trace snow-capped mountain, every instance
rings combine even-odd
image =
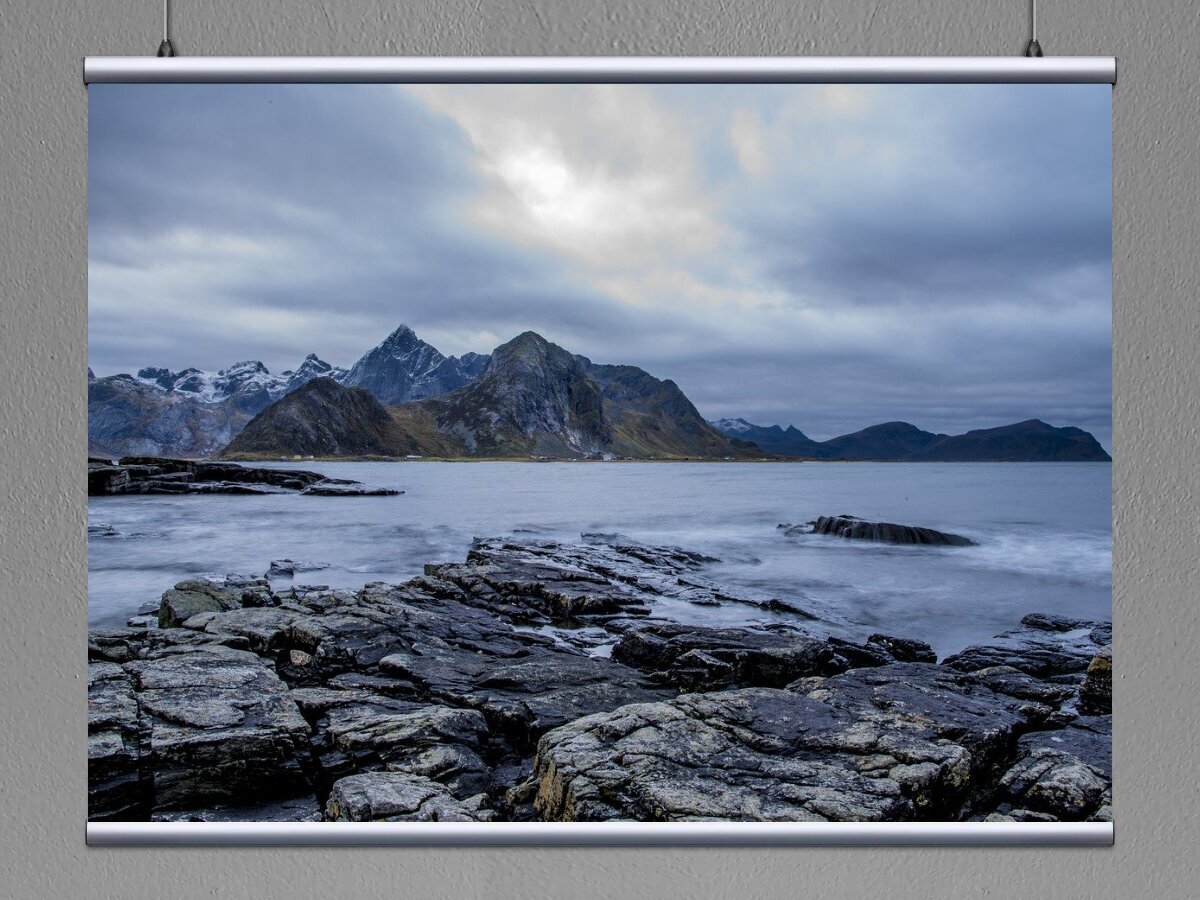
[[[576,458],[610,455],[640,458],[740,458],[763,455],[754,445],[728,438],[710,426],[676,384],[632,365],[600,365],[527,331],[495,349],[483,373],[460,388],[443,394],[386,408],[365,389],[339,385],[328,379],[314,381],[267,408],[250,422],[226,449],[225,456],[245,459],[281,455],[383,456],[514,457],[542,456]],[[453,359],[438,360],[410,334],[399,333],[392,345],[401,344],[400,360],[422,360],[416,371],[445,373]],[[418,380],[417,390],[429,384]]]
[[[255,406],[259,409],[315,378],[324,376],[342,380],[348,371],[321,360],[316,354],[309,354],[297,369],[272,374],[262,362],[252,360],[240,362],[214,373],[192,368],[176,372],[160,367],[146,367],[139,370],[136,377],[144,383],[154,385],[167,392],[180,394],[202,403],[219,403],[234,400],[240,405]]]
[[[419,338],[407,325],[401,325],[381,343],[358,360],[343,379],[337,379],[347,386],[367,388],[383,405],[395,405],[445,394],[474,380],[487,366],[490,356],[473,353],[464,354],[461,358],[445,356],[432,346]]]
[[[790,425],[785,429],[778,425],[766,426],[755,425],[742,418],[724,418],[710,422],[716,429],[729,436],[751,441],[767,452],[787,456],[820,457],[830,455],[827,451],[799,430]]]
[[[347,370],[333,366],[310,353],[297,369],[272,374],[261,361],[243,361],[213,373],[190,367],[176,372],[164,367],[144,367],[134,377],[125,374],[96,379],[89,368],[89,451],[114,455],[213,456],[238,434],[251,418],[277,400],[317,377],[344,378]]]
[[[243,361],[213,373],[192,367],[177,371],[162,367],[144,367],[134,376],[125,374],[96,379],[89,368],[89,449],[95,453],[113,455],[212,456],[230,442],[257,413],[317,378],[326,377],[343,384],[365,388],[383,404],[390,405],[438,396],[470,383],[487,367],[490,356],[472,353],[450,358],[420,339],[403,324],[384,341],[361,358],[350,370],[332,365],[310,353],[296,369],[272,374],[260,360]]]
[[[753,425],[742,418],[731,419],[729,418],[723,418],[709,422],[719,430],[727,434],[735,435],[744,433],[750,431],[758,426]]]

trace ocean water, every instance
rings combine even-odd
[[[617,533],[640,542],[683,546],[719,558],[704,575],[748,597],[786,599],[818,615],[818,621],[800,623],[812,631],[862,638],[875,631],[920,638],[944,655],[1015,625],[1026,612],[1044,612],[1104,620],[1111,619],[1111,465],[1097,463],[895,464],[881,463],[540,463],[411,461],[399,463],[311,463],[298,467],[406,491],[404,497],[324,498],[293,495],[103,497],[89,498],[89,525],[110,525],[120,535],[89,537],[89,623],[117,625],[184,577],[232,572],[262,575],[271,560],[289,558],[322,566],[296,575],[295,582],[353,588],[374,580],[401,581],[420,573],[426,562],[462,559],[474,536],[517,536],[577,542],[583,532]],[[787,537],[776,526],[781,523],[803,523],[821,514],[844,514],[953,531],[975,539],[979,546],[964,548],[895,547],[820,536]],[[739,603],[714,608],[679,605],[663,611],[678,619],[717,625],[789,619]]]

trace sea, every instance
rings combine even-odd
[[[277,463],[277,468],[303,468],[406,492],[397,497],[327,498],[292,494],[89,497],[88,526],[108,526],[89,536],[88,618],[92,626],[120,625],[182,579],[208,574],[265,574],[272,560],[291,559],[301,564],[294,583],[356,588],[370,581],[399,582],[419,574],[428,562],[462,560],[476,536],[578,542],[583,534],[620,534],[623,539],[696,550],[719,560],[706,566],[704,577],[750,599],[782,599],[815,615],[815,620],[792,620],[811,632],[861,640],[875,631],[928,641],[941,656],[1016,626],[1022,616],[1035,611],[1108,622],[1112,606],[1112,489],[1109,463],[577,462],[410,461]],[[780,524],[804,524],[819,515],[844,515],[934,528],[970,537],[977,546],[932,548],[865,543],[827,536],[785,534]],[[696,623],[722,626],[787,621],[790,615],[728,602],[719,607],[672,606],[657,613]]]

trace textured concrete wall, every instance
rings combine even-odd
[[[1185,897],[1200,879],[1194,847],[1197,824],[1197,493],[1196,438],[1200,260],[1199,4],[1191,0],[1043,0],[1039,31],[1049,54],[1116,54],[1120,81],[1115,91],[1115,479],[1117,672],[1116,747],[1117,845],[1109,850],[733,849],[88,850],[84,845],[85,795],[83,650],[86,606],[85,499],[79,464],[85,443],[86,247],[86,91],[79,79],[83,55],[151,54],[158,43],[158,0],[6,0],[0,7],[0,638],[0,799],[0,893],[16,897],[571,896]],[[291,0],[176,0],[174,29],[180,54],[372,54],[959,55],[1019,53],[1025,41],[1026,0],[490,0]]]

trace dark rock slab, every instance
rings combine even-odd
[[[208,808],[191,810],[166,810],[155,812],[151,818],[155,822],[318,822],[323,820],[322,806],[315,796],[307,795],[300,797],[251,806],[216,806]]]
[[[966,672],[1001,666],[1016,669],[1039,679],[1061,678],[1074,683],[1079,682],[1099,649],[1094,637],[1107,633],[1106,624],[1074,620],[1075,628],[1045,628],[1040,620],[1003,633],[987,644],[973,645],[943,660],[943,665]]]
[[[687,695],[665,702],[636,705],[590,716],[548,733],[539,744],[533,783],[537,785],[535,808],[547,820],[803,820],[866,821],[953,818],[985,788],[997,763],[1013,753],[1019,732],[1043,712],[992,692],[972,678],[929,664],[897,664],[853,671],[822,680],[809,692],[760,688]]]
[[[1000,796],[1007,802],[1000,812],[1014,818],[1026,810],[1041,814],[1049,820],[1075,821],[1087,818],[1108,818],[1105,808],[1111,805],[1111,751],[1112,739],[1111,716],[1080,717],[1062,730],[1033,733],[1020,740],[1021,757],[1002,777],[999,784]]]
[[[1080,690],[1079,709],[1084,715],[1104,715],[1112,713],[1112,648],[1110,644],[1098,651],[1089,664]]]
[[[89,819],[98,821],[146,819],[150,811],[152,795],[144,763],[148,748],[136,698],[133,678],[118,665],[107,662],[91,662],[88,668],[88,797]]]
[[[848,539],[906,545],[941,546],[973,546],[975,542],[963,536],[924,527],[882,522],[871,522],[848,515],[822,516],[805,526],[784,526],[784,534],[816,534],[836,536]]]
[[[782,687],[801,677],[833,674],[847,669],[847,664],[828,643],[789,629],[709,628],[672,624],[656,624],[626,632],[613,648],[612,657],[615,661],[659,675],[667,682],[683,690],[696,691],[716,690],[731,687]]]
[[[325,496],[393,496],[404,492],[386,489],[373,489],[356,482],[327,478],[319,473],[303,470],[250,467],[228,462],[183,460],[154,457],[125,457],[118,463],[100,459],[88,462],[88,496],[143,494],[237,494],[296,493]]]
[[[378,821],[389,822],[412,821],[431,822],[444,821],[457,822],[490,821],[495,815],[486,805],[486,797],[481,795],[463,800],[456,799],[443,785],[420,776],[393,772],[375,772],[349,776],[334,783],[325,810],[325,818],[330,821]]]
[[[810,619],[814,616],[793,602],[779,599],[740,596],[706,580],[701,571],[716,559],[678,547],[661,547],[634,543],[615,535],[588,535],[584,544],[560,544],[548,541],[488,539],[477,540],[464,563],[430,565],[425,568],[428,575],[457,584],[466,594],[467,602],[480,604],[509,620],[530,625],[552,624],[561,626],[606,625],[647,617],[655,604],[667,600],[702,606],[719,606],[729,603],[750,605],[781,614]]]
[[[246,606],[261,607],[273,605],[269,583],[264,579],[253,579],[228,576],[222,579],[190,579],[179,583],[163,594],[158,611],[159,628],[176,628],[192,617],[202,613],[212,613],[239,609]]]
[[[434,705],[368,703],[336,705],[329,710],[326,729],[335,747],[352,759],[357,769],[374,768],[436,780],[458,798],[467,798],[484,792],[489,780],[488,766],[481,756],[488,738],[488,728],[483,715],[473,710]]]
[[[900,662],[922,662],[933,663],[937,662],[936,654],[928,643],[918,640],[876,633],[868,636],[867,643],[881,648],[893,659]]]
[[[308,727],[284,685],[270,668],[252,654],[221,647],[208,647],[129,663],[123,668],[136,679],[136,703],[149,732],[149,765],[153,779],[153,809],[192,809],[204,803],[241,805],[287,798],[311,792],[308,772]]]
[[[816,638],[782,621],[753,628],[697,628],[650,618],[662,598],[727,602],[702,577],[708,558],[676,548],[645,547],[614,537],[607,543],[567,545],[480,540],[464,563],[431,565],[426,575],[398,585],[375,583],[354,591],[295,585],[276,592],[267,579],[238,576],[180,582],[159,603],[160,628],[93,629],[89,634],[89,805],[92,818],[307,821],[321,808],[333,819],[373,820],[605,819],[894,820],[1000,817],[1028,821],[1112,815],[1103,723],[1075,713],[1080,682],[1111,634],[1106,624],[1034,616],[1019,628],[935,666],[928,644],[876,633],[863,643]]]

